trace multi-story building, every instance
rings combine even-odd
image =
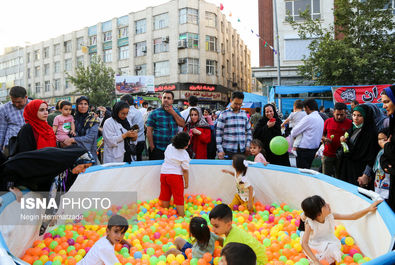
[[[6,49],[4,55],[0,56],[0,101],[5,102],[8,94],[8,90],[13,86],[24,86],[24,48],[20,47],[12,47]]]
[[[239,35],[216,5],[200,0],[173,0],[166,3],[104,22],[45,41],[25,47],[24,82],[30,95],[47,100],[51,103],[63,99],[74,101],[73,93],[76,89],[66,78],[65,71],[73,75],[78,63],[88,64],[94,55],[101,57],[106,64],[114,69],[118,74],[127,75],[153,75],[155,79],[155,93],[166,89],[174,91],[176,101],[182,102],[191,95],[195,95],[205,103],[226,103],[232,90],[248,91],[251,86],[251,73],[250,52]]]
[[[309,8],[312,19],[320,18],[323,27],[328,28],[334,21],[333,11],[334,5],[334,0],[287,0],[283,1],[273,0],[258,0],[259,24],[259,35],[272,46],[276,49],[275,15],[273,1],[276,1],[277,9],[278,32],[281,75],[281,85],[299,85],[302,83],[308,84],[310,80],[305,80],[298,74],[297,67],[302,64],[302,58],[309,55],[309,51],[308,46],[313,39],[302,40],[286,19],[290,15],[294,21],[301,21],[304,19],[299,16],[299,11],[304,11]],[[253,74],[259,81],[268,86],[277,85],[277,67],[278,63],[277,56],[270,48],[264,46],[262,41],[260,41],[259,50],[259,67],[252,68]]]

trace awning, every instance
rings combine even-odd
[[[298,94],[311,92],[312,93],[318,93],[322,92],[331,91],[332,87],[330,86],[275,86],[275,93],[278,94]]]

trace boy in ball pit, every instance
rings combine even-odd
[[[221,260],[220,260],[218,265],[253,265],[257,264],[257,259],[256,255],[252,249],[248,245],[240,243],[233,242],[228,244],[222,249],[221,254]]]
[[[232,227],[233,214],[231,209],[228,205],[224,204],[219,204],[213,208],[209,215],[210,222],[213,227],[212,231],[218,235],[225,235],[226,237],[223,244],[225,249],[227,245],[232,242],[244,244],[248,246],[253,250],[256,255],[256,265],[262,265],[267,263],[266,251],[264,246],[256,239],[252,235],[236,226]],[[225,259],[229,262],[227,258],[225,255]]]
[[[123,217],[119,215],[114,215],[109,219],[106,231],[107,236],[100,239],[95,243],[83,259],[78,262],[77,265],[113,265],[120,262],[115,255],[114,248],[115,244],[119,243],[122,244],[127,244],[130,248],[131,246],[128,242],[124,240],[124,236],[129,226],[128,221]]]

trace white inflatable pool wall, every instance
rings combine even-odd
[[[283,202],[299,210],[301,201],[308,196],[317,194],[321,196],[330,204],[333,211],[340,213],[350,213],[367,207],[373,201],[358,193],[357,187],[322,174],[311,174],[299,171],[298,169],[271,165],[254,164],[249,167],[247,174],[255,190],[256,199],[266,204]],[[105,166],[97,166],[89,168],[86,173],[79,176],[69,191],[85,191],[89,192],[106,191],[136,191],[139,200],[149,200],[158,197],[160,189],[160,166],[163,161],[143,161],[125,165]],[[372,258],[376,258],[390,252],[394,244],[395,232],[395,215],[386,203],[381,203],[376,213],[368,215],[356,221],[341,221],[347,230],[354,238],[364,254]],[[189,187],[185,192],[191,194],[206,194],[214,199],[222,198],[224,202],[229,203],[236,191],[233,178],[221,172],[222,169],[231,169],[231,161],[209,160],[192,160],[191,165]],[[6,249],[16,256],[20,256],[37,238],[38,227],[25,226],[14,226],[0,227]],[[20,208],[17,202],[11,202],[12,194],[7,196],[3,196],[4,204],[0,209],[0,219],[6,218],[11,212],[15,213]],[[395,258],[392,252],[388,258],[384,257],[384,261]],[[381,260],[379,264],[387,264]],[[0,248],[2,238],[0,234]],[[373,259],[370,263],[375,264]]]

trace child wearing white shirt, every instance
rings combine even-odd
[[[100,265],[113,265],[119,261],[115,255],[114,248],[116,243],[131,245],[123,239],[125,234],[129,227],[128,222],[125,218],[119,215],[114,215],[109,219],[106,231],[107,235],[106,237],[103,237],[96,242],[83,259],[78,262],[77,265],[93,265],[91,264]]]

